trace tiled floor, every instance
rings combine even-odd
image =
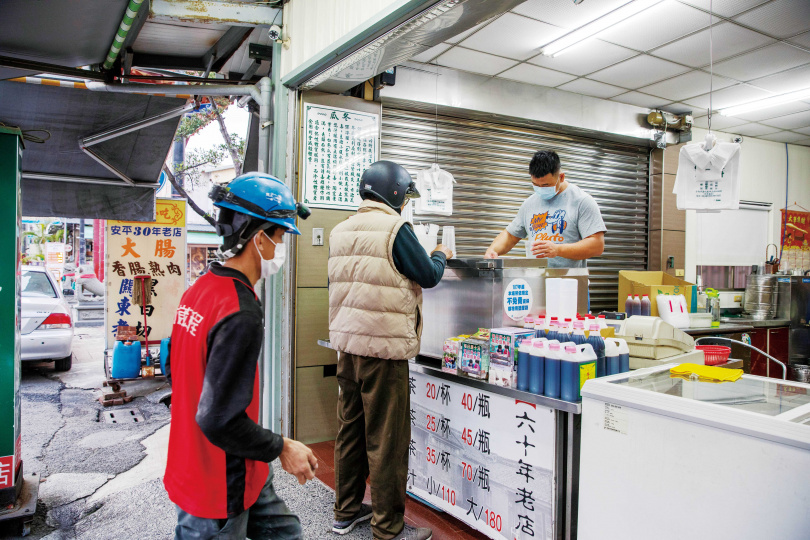
[[[408,497],[406,504],[405,520],[410,525],[417,527],[430,527],[433,531],[433,540],[475,540],[488,538],[455,518],[445,513],[438,512]],[[335,489],[334,455],[334,441],[328,441],[309,445],[319,460],[317,478],[332,489]],[[370,502],[370,489],[367,485],[365,498],[366,502]]]

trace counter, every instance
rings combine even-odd
[[[721,323],[740,324],[751,326],[754,328],[762,328],[785,327],[790,325],[790,319],[774,319],[758,320],[742,318],[728,317],[721,317]]]
[[[687,334],[694,337],[705,336],[731,334],[738,334],[744,332],[749,332],[754,330],[754,325],[739,323],[723,323],[722,321],[718,327],[702,328],[694,328],[684,329],[683,331]]]
[[[453,516],[493,539],[534,538],[548,540],[569,540],[576,537],[578,493],[581,403],[568,402],[490,384],[486,381],[441,371],[440,361],[420,355],[409,362],[411,432],[408,472],[408,492]],[[331,348],[329,341],[319,340],[318,345]]]

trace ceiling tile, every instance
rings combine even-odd
[[[645,94],[638,92],[632,91],[610,98],[614,101],[651,109],[659,108],[667,102],[658,97]]]
[[[635,51],[600,40],[595,39],[586,41],[579,45],[572,47],[557,57],[551,57],[540,54],[528,61],[533,64],[577,75],[586,75],[637,55]]]
[[[766,77],[753,80],[749,83],[778,94],[781,94],[804,89],[810,89],[810,64],[796,68]]]
[[[606,99],[625,92],[625,89],[591,80],[582,78],[565,84],[558,87],[559,89],[575,93]]]
[[[730,130],[732,133],[752,137],[759,137],[763,135],[775,133],[780,131],[779,129],[755,123],[751,123],[736,127]]]
[[[764,124],[783,129],[789,129],[793,130],[810,126],[810,111],[801,112],[761,121]]]
[[[488,20],[481,23],[468,30],[450,38],[446,39],[446,42],[455,44],[461,41],[467,37],[480,30],[495,19],[494,17]]]
[[[743,81],[759,78],[802,65],[810,63],[810,53],[782,43],[775,43],[752,52],[718,63],[714,63],[714,73]]]
[[[772,96],[772,94],[763,90],[751,87],[743,84],[735,85],[715,92],[712,99],[712,107],[716,110]],[[686,99],[686,103],[704,109],[708,109],[710,101],[708,93],[699,96]]]
[[[720,61],[731,56],[746,52],[771,43],[775,43],[775,40],[732,23],[724,22],[713,26],[711,33],[712,46],[714,62]],[[654,50],[651,54],[665,59],[696,67],[708,66],[710,62],[709,45],[710,33],[708,28]]]
[[[763,4],[770,0],[711,0],[711,5],[709,0],[679,0],[682,2],[708,11],[711,7],[714,13],[726,17],[732,17],[756,6]]]
[[[810,135],[810,127],[805,127],[807,128],[800,128],[793,130],[801,133],[802,133],[806,135]]]
[[[810,138],[806,138],[808,139],[805,139],[797,141],[796,142],[795,144],[806,146],[810,146]]]
[[[805,139],[806,135],[801,134],[788,131],[782,131],[777,133],[761,136],[762,139],[785,143],[794,143]]]
[[[539,53],[540,47],[552,41],[565,33],[564,29],[526,17],[509,13],[507,13],[460,43],[464,47],[484,52],[496,52],[501,56],[522,60],[527,59]]]
[[[410,59],[414,61],[426,63],[434,59],[434,58],[448,49],[453,45],[446,43],[442,43],[430,48],[423,52]]]
[[[671,103],[660,108],[663,110],[677,115],[688,114],[692,114],[694,110],[693,106],[682,103]]]
[[[575,76],[544,68],[524,63],[514,67],[498,75],[497,77],[515,80],[531,84],[544,86],[555,87],[561,84],[574,80]]]
[[[569,0],[550,2],[546,0],[529,0],[512,9],[512,12],[520,14],[564,28],[571,29],[577,28],[594,20],[628,2],[628,0],[592,0],[579,4],[575,4]]]
[[[662,2],[610,28],[599,34],[599,38],[616,44],[642,51],[646,51],[678,38],[709,25],[709,15],[687,5],[675,2]]]
[[[624,87],[630,89],[636,89],[685,72],[688,68],[663,60],[646,55],[640,55],[597,72],[588,77],[599,81]]]
[[[758,122],[808,110],[810,110],[810,104],[801,101],[797,102],[787,103],[769,108],[737,115],[734,117],[753,122]]]
[[[790,38],[789,41],[798,45],[810,48],[810,32],[809,32]]]
[[[494,75],[512,67],[518,63],[515,61],[456,46],[437,58],[436,62],[440,65],[486,75]]]
[[[712,118],[712,128],[723,131],[747,123],[747,121],[733,117],[726,117],[715,113]],[[709,128],[707,116],[702,116],[694,119],[693,125],[700,128],[707,129]]]
[[[709,74],[701,71],[692,71],[645,87],[639,88],[640,92],[662,97],[672,101],[680,100],[704,93],[706,91],[710,89],[710,78],[713,83],[714,90],[718,90],[730,86],[737,82],[731,80],[716,76],[712,79]]]
[[[786,38],[810,30],[810,3],[806,0],[775,0],[736,17],[735,20],[755,29],[759,30],[778,38]]]

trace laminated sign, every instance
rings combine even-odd
[[[551,408],[535,405],[416,372],[410,372],[411,410],[411,438],[409,448],[408,491],[457,518],[494,539],[513,540],[537,539],[550,540],[554,529],[555,503],[554,494],[555,413]]]
[[[378,159],[379,115],[319,105],[305,104],[304,133],[302,153],[302,199],[308,207],[347,210],[357,210],[361,201],[359,194],[359,182],[363,172]]]
[[[788,265],[789,269],[801,268],[805,269],[810,268],[810,212],[781,209],[782,219],[780,232],[782,233],[782,258]]]
[[[152,222],[129,222],[108,220],[106,226],[106,259],[105,263],[106,297],[105,321],[107,349],[112,348],[118,326],[136,326],[138,336],[147,336],[151,344],[170,337],[177,308],[186,287],[186,201],[182,199],[156,199],[156,220]],[[144,325],[144,308],[133,304],[132,300],[135,287],[141,283],[134,278],[141,275],[151,275],[151,305],[146,307],[147,325]]]

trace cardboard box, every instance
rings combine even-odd
[[[656,297],[659,294],[684,295],[688,308],[692,312],[692,306],[696,304],[697,289],[693,284],[662,271],[620,271],[618,285],[618,311],[624,311],[627,295],[649,296],[651,303],[651,316],[658,316]]]

